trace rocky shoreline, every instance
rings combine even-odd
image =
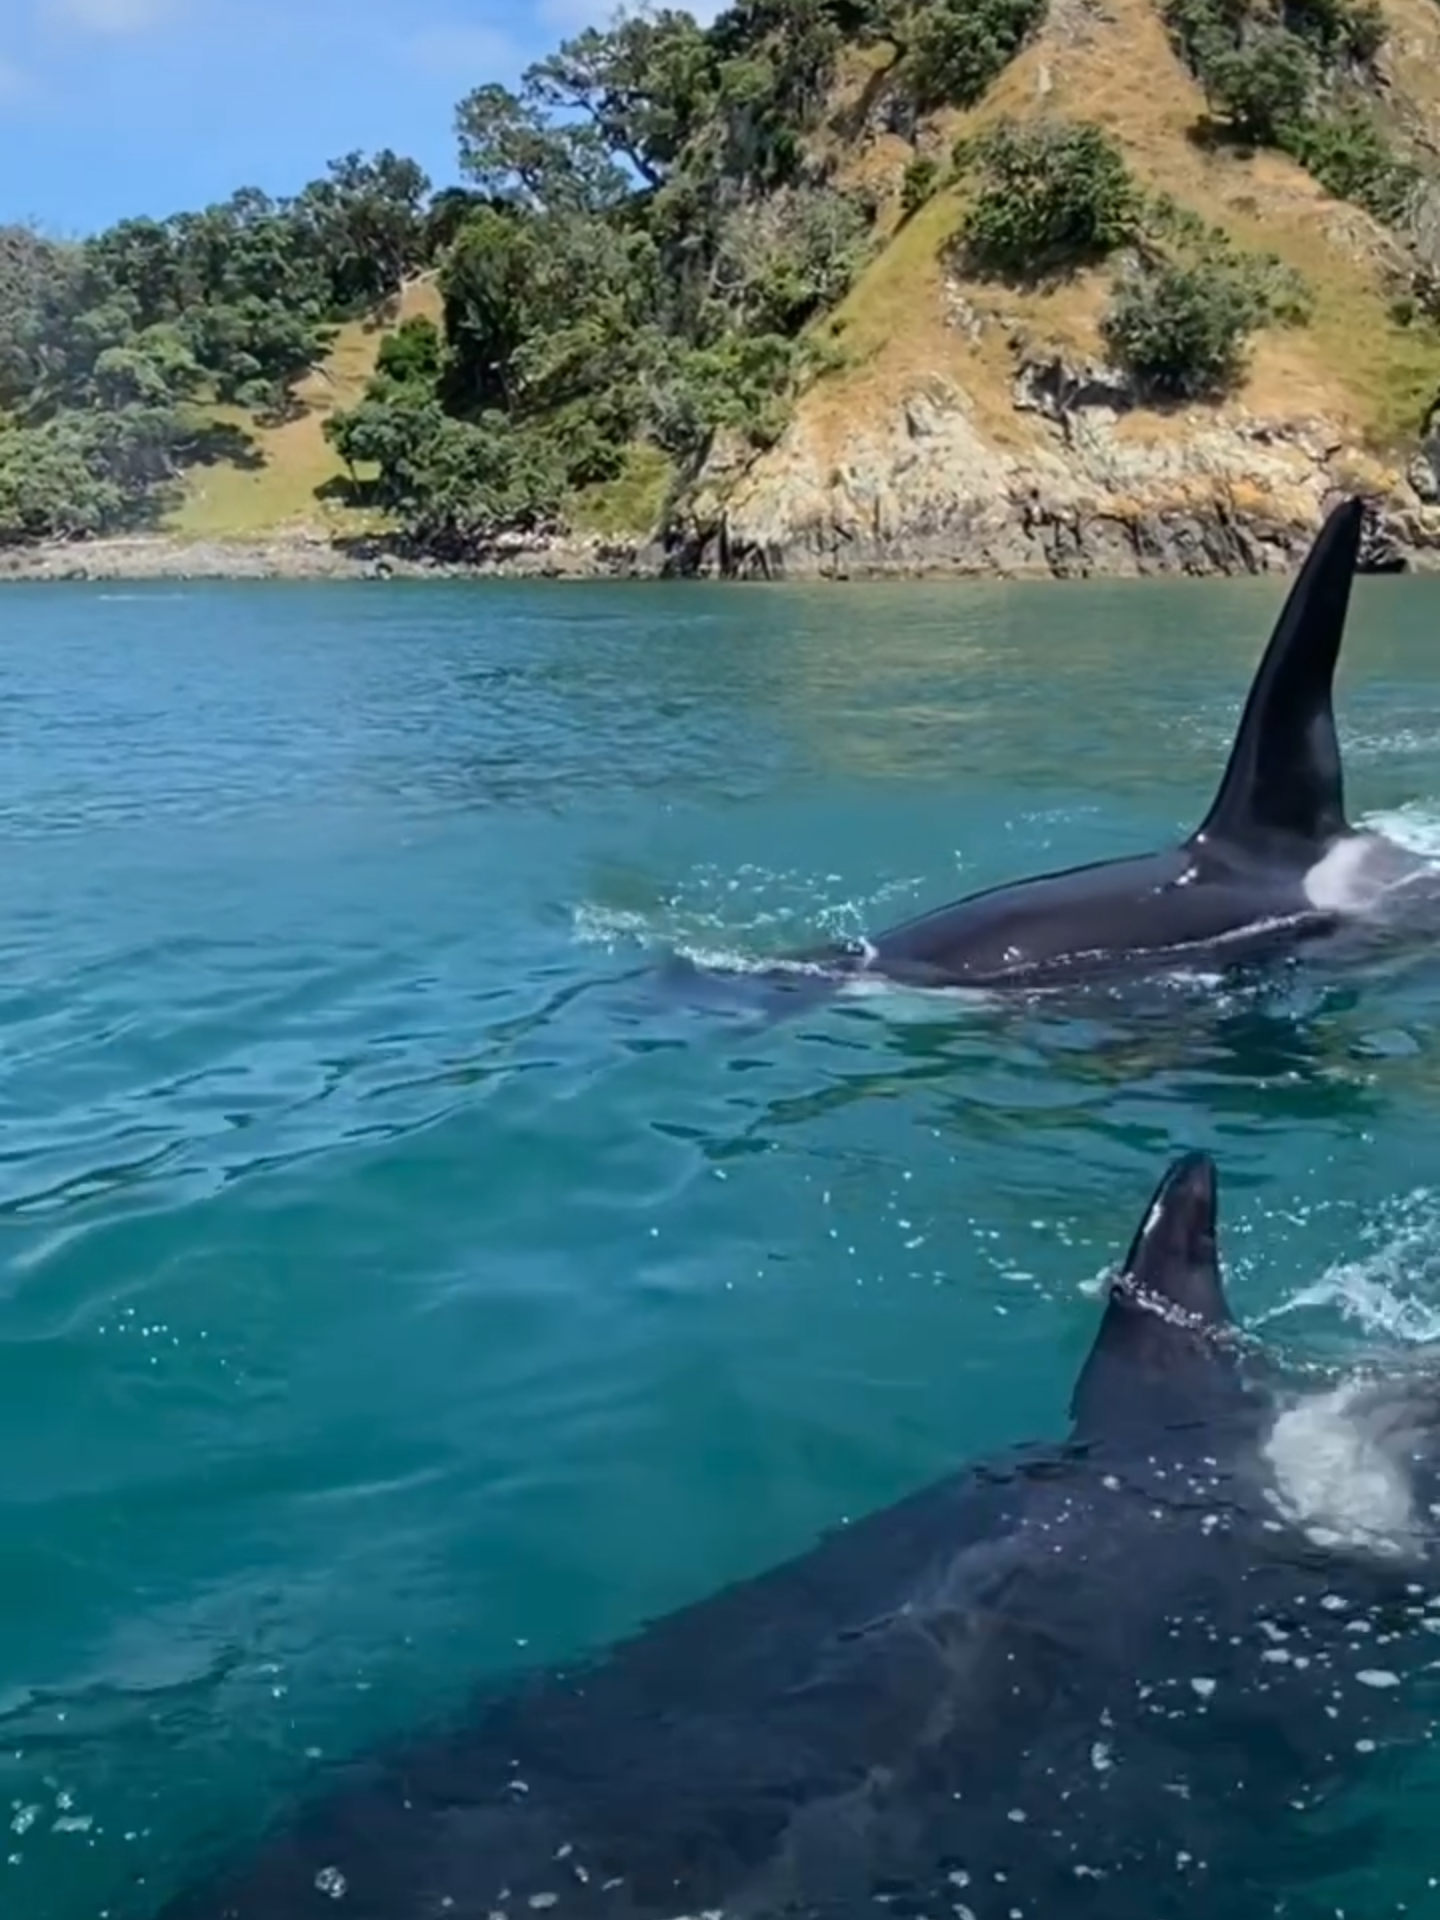
[[[1261,418],[1237,408],[1188,410],[1170,419],[1146,410],[1111,368],[1037,355],[1021,359],[1012,402],[1024,438],[1002,447],[982,426],[963,387],[935,376],[917,384],[890,408],[824,432],[803,408],[777,443],[763,452],[720,434],[677,492],[658,533],[629,539],[560,532],[506,535],[464,558],[438,561],[382,535],[342,537],[319,528],[293,527],[255,538],[194,540],[159,534],[0,549],[0,582],[544,578],[575,581],[699,578],[714,580],[1049,579],[1252,575],[1293,570],[1337,497],[1359,491],[1370,504],[1362,572],[1440,571],[1440,413],[1428,423],[1407,463],[1378,460],[1326,419]]]
[[[337,541],[321,533],[287,533],[249,539],[188,540],[161,534],[47,543],[0,549],[0,583],[89,582],[118,583],[263,580],[311,581],[407,578],[538,577],[581,579],[637,577],[660,569],[639,566],[640,546],[578,537],[498,542],[492,552],[468,562],[444,562],[397,553],[382,541]]]
[[[468,562],[443,561],[355,549],[317,536],[196,542],[155,535],[0,550],[0,583],[160,584],[205,581],[339,581],[521,579],[579,581],[676,579],[819,581],[1166,577],[1229,577],[1287,571],[1300,564],[1315,527],[1258,513],[1238,514],[1219,504],[1176,507],[1122,517],[1102,510],[1041,519],[972,517],[968,526],[944,529],[949,537],[922,543],[866,541],[859,551],[844,537],[807,542],[796,552],[727,540],[725,527],[681,532],[664,542],[548,538],[513,542]],[[1415,525],[1413,515],[1388,513],[1364,572],[1440,571],[1440,526]]]

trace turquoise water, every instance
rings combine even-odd
[[[802,1548],[820,1526],[891,1499],[980,1449],[1059,1430],[1106,1266],[1122,1249],[1169,1154],[1206,1146],[1221,1162],[1224,1252],[1240,1317],[1317,1365],[1440,1333],[1440,967],[1228,1001],[1201,984],[1158,1008],[1086,1015],[882,994],[760,1030],[650,994],[635,972],[656,943],[738,959],[883,922],[997,878],[1145,846],[1193,824],[1209,797],[1281,584],[772,589],[369,585],[10,589],[0,610],[0,1766],[0,1911],[28,1920],[147,1916],[215,1834],[251,1831],[327,1757],[450,1703],[479,1672],[570,1651]],[[1440,588],[1400,579],[1359,584],[1340,691],[1352,814],[1440,850]]]

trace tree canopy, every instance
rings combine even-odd
[[[459,181],[436,190],[417,163],[391,151],[342,156],[291,199],[242,188],[223,203],[158,219],[138,216],[75,244],[18,227],[0,230],[0,540],[143,526],[163,511],[188,465],[243,453],[244,428],[224,408],[270,423],[287,416],[298,381],[322,360],[341,322],[381,304],[421,270],[437,278],[443,323],[413,322],[387,344],[364,399],[325,423],[360,497],[386,509],[417,537],[446,545],[553,516],[568,492],[612,478],[645,441],[683,463],[723,424],[765,439],[812,357],[801,330],[845,291],[864,257],[875,206],[839,189],[805,146],[845,39],[881,36],[911,10],[910,0],[740,0],[708,30],[681,8],[653,7],[579,33],[530,67],[515,90],[484,81],[455,108]]]
[[[428,256],[430,182],[418,164],[389,152],[346,155],[289,201],[244,188],[224,203],[162,219],[134,217],[78,243],[60,242],[18,225],[0,229],[0,539],[90,533],[148,524],[187,465],[244,451],[243,429],[217,424],[216,407],[236,407],[262,419],[286,416],[296,381],[323,357],[341,320],[390,296]]]

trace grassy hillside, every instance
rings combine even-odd
[[[359,531],[375,518],[346,506],[328,491],[344,474],[343,464],[321,430],[328,415],[356,405],[374,373],[380,342],[404,321],[420,314],[439,324],[441,303],[432,273],[407,282],[400,295],[365,319],[345,323],[321,365],[299,382],[294,392],[299,415],[279,426],[263,426],[239,407],[215,407],[216,421],[240,428],[252,444],[242,463],[230,460],[191,470],[185,477],[183,499],[165,521],[165,531],[189,539],[247,539],[311,529],[332,534]]]
[[[935,152],[1006,117],[1024,120],[1042,113],[1096,122],[1115,138],[1140,185],[1169,194],[1247,251],[1275,253],[1301,274],[1314,295],[1313,311],[1305,326],[1262,329],[1253,337],[1246,372],[1230,403],[1268,418],[1324,419],[1382,451],[1411,444],[1440,386],[1440,335],[1430,326],[1399,323],[1378,269],[1391,243],[1379,225],[1359,207],[1333,198],[1284,153],[1225,146],[1196,136],[1206,117],[1206,97],[1173,50],[1153,0],[1060,0],[1039,37],[1013,61],[977,108],[935,116],[925,131]],[[942,372],[966,389],[983,424],[1002,445],[1025,430],[1010,400],[1015,363],[1008,337],[1013,328],[1069,354],[1103,356],[1098,324],[1109,291],[1109,271],[1081,269],[1047,289],[953,278],[947,301],[945,252],[964,212],[964,190],[944,188],[907,222],[892,208],[890,239],[829,322],[853,365],[817,390],[808,414],[842,429],[867,412],[891,404],[919,375]],[[1440,12],[1426,0],[1381,0],[1395,50],[1393,117],[1410,120],[1424,137],[1440,138]],[[893,136],[847,162],[854,177],[895,181],[915,150]],[[974,342],[946,318],[956,293],[978,315],[1013,324],[985,328]],[[1168,417],[1141,409],[1121,431],[1163,432]],[[1183,418],[1169,418],[1171,431],[1187,431]]]

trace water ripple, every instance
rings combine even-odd
[[[1095,1323],[1095,1293],[1168,1153],[1204,1145],[1221,1160],[1227,1264],[1238,1311],[1301,1365],[1342,1367],[1367,1345],[1436,1336],[1438,986],[1421,971],[1350,990],[1226,994],[1192,981],[1142,1007],[1010,1008],[895,994],[822,1007],[768,1030],[718,1020],[649,991],[648,957],[667,943],[738,958],[869,926],[1033,866],[1143,847],[1194,818],[1208,796],[1271,600],[1255,589],[1074,589],[1059,650],[1050,595],[1016,587],[832,593],[344,587],[312,591],[255,585],[126,596],[70,587],[24,599],[0,659],[7,892],[0,950],[0,1759],[15,1810],[32,1809],[4,1883],[25,1920],[142,1916],[213,1825],[249,1830],[325,1756],[453,1698],[481,1670],[572,1649],[798,1547],[815,1527],[893,1496],[971,1450],[1054,1429]],[[1356,806],[1411,836],[1440,835],[1440,688],[1428,644],[1429,602],[1397,596],[1372,616],[1348,673]],[[1148,619],[1187,636],[1164,673],[1126,635]]]

